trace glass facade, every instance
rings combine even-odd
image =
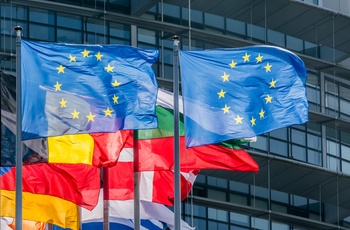
[[[262,159],[260,167],[265,168],[266,179],[258,185],[256,175],[250,175],[251,180],[231,180],[229,171],[223,178],[211,176],[205,173],[198,176],[192,192],[193,200],[189,198],[182,204],[182,213],[185,220],[197,229],[204,230],[258,229],[265,230],[275,229],[281,230],[316,229],[323,224],[327,224],[331,227],[337,226],[343,229],[350,229],[350,205],[338,203],[342,199],[350,203],[350,196],[344,199],[337,189],[343,185],[337,183],[343,178],[350,180],[350,81],[343,75],[338,76],[334,68],[333,74],[325,73],[315,65],[308,69],[307,94],[311,120],[305,124],[280,129],[257,137],[257,141],[242,146],[255,157]],[[180,48],[186,50],[198,50],[222,47],[231,47],[230,44],[203,38],[207,34],[214,34],[222,36],[228,41],[244,41],[252,44],[268,44],[283,47],[312,59],[317,63],[325,63],[335,68],[335,60],[345,60],[350,54],[340,48],[333,48],[307,39],[267,28],[258,23],[243,21],[237,18],[202,11],[184,6],[158,2],[153,4],[137,16],[131,14],[132,1],[96,0],[83,0],[75,1],[63,0],[58,2],[67,8],[78,7],[73,13],[57,10],[48,0],[47,7],[1,2],[0,27],[1,31],[0,38],[0,70],[10,73],[15,73],[15,61],[13,57],[16,50],[15,34],[12,29],[18,25],[23,26],[23,39],[68,43],[137,45],[138,47],[160,49],[159,61],[153,66],[160,86],[171,90],[171,85],[173,70],[173,44],[170,32],[165,32],[157,26],[174,27],[173,31],[179,31],[184,34],[181,38]],[[332,174],[334,181],[326,181],[314,189],[316,196],[308,196],[311,192],[303,192],[303,188],[287,191],[278,185],[279,181],[274,181],[273,166],[269,162],[275,159],[290,162],[290,168],[294,165],[311,169],[304,174],[314,170]],[[97,14],[101,9],[117,15],[116,19],[109,19]],[[203,36],[191,37],[189,26],[198,34],[203,33]],[[196,201],[196,197],[212,202],[208,205]],[[319,1],[303,1],[309,4],[319,5]],[[296,173],[290,178],[301,179],[302,175]],[[344,66],[347,76],[350,74],[350,66]],[[333,189],[333,193],[327,193],[333,185],[340,186]],[[154,20],[154,29],[147,23]],[[136,26],[136,34],[132,29]],[[249,13],[249,3],[246,8]],[[328,199],[328,195],[335,199]]]

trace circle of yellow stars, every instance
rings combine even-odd
[[[251,127],[256,126],[257,119],[263,120],[265,117],[265,112],[266,112],[262,107],[260,111],[255,117],[254,115],[250,117],[249,122],[251,126]],[[244,116],[237,114],[238,115],[233,118],[236,125],[241,124],[243,124]],[[273,66],[268,62],[262,67],[265,69],[265,73],[271,73],[272,69]],[[229,79],[230,75],[228,73],[224,72],[221,76],[222,82],[228,82],[231,80]],[[242,57],[243,64],[244,63],[250,62],[251,54],[245,53]],[[221,90],[216,94],[218,95],[218,99],[224,99],[227,92],[223,89],[219,89]],[[265,104],[273,103],[273,98],[271,95],[267,94],[266,95],[264,99],[265,100]],[[229,114],[231,107],[225,103],[224,106],[221,110],[223,111],[223,114]],[[263,61],[264,56],[262,56],[259,52],[258,54],[255,58],[255,63],[262,63]],[[229,65],[231,69],[233,69],[237,67],[238,61],[233,60],[227,65]],[[270,84],[269,88],[276,88],[276,85],[277,81],[273,78],[272,78],[269,83]]]
[[[94,56],[96,59],[96,61],[102,61],[102,59],[104,55],[99,52],[96,54],[92,56],[90,51],[85,48],[79,55],[83,58],[89,58]],[[114,110],[108,107],[102,111],[105,117],[112,117]],[[79,115],[81,113],[74,108],[70,113],[72,119],[80,119]],[[57,70],[57,74],[65,74],[66,66],[65,66],[61,64],[59,66],[55,68]],[[94,122],[97,114],[93,114],[91,111],[89,114],[85,116],[87,118],[87,122]],[[114,66],[109,63],[108,64],[108,65],[104,67],[104,70],[108,73],[113,73],[114,71],[115,66]],[[65,98],[61,98],[60,104],[59,108],[61,109],[66,108],[69,103]],[[53,85],[55,91],[61,91],[63,86],[59,81],[56,81],[56,84]],[[119,81],[115,78],[111,83],[112,87],[118,87],[122,85],[122,82]],[[77,58],[78,57],[71,54],[67,57],[69,60],[69,62],[77,62]],[[114,104],[118,104],[119,96],[115,94],[111,98],[112,103]]]

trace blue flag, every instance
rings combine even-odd
[[[182,92],[184,104],[185,127],[186,143],[187,147],[197,146],[220,142],[226,140],[252,137],[280,128],[292,125],[305,123],[308,119],[308,106],[305,87],[307,71],[302,60],[294,54],[281,48],[269,46],[254,46],[234,49],[224,49],[197,51],[180,51],[180,64],[182,83]]]
[[[145,129],[157,127],[157,120],[155,110],[157,91],[157,84],[152,65],[158,58],[158,50],[144,50],[129,46],[107,45],[79,45],[31,42],[22,40],[21,49],[22,119],[23,140],[68,134],[104,132],[112,132],[125,129]]]

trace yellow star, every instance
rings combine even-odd
[[[263,55],[262,57],[259,53],[257,58],[256,56],[256,58],[257,62],[255,63],[263,62],[262,61]]]
[[[266,68],[266,73],[268,72],[272,72],[271,71],[272,64],[271,66],[268,62],[265,67],[264,65],[265,70]]]
[[[115,87],[120,86],[121,82],[118,82],[115,78],[115,81],[111,83],[113,87]]]
[[[273,78],[270,83],[270,87],[268,88],[275,88],[275,86],[276,82]]]
[[[227,75],[224,71],[224,75],[220,77],[224,78],[223,79],[223,82],[228,81],[229,81],[228,77],[229,79],[229,75]]]
[[[71,114],[73,115],[73,119],[78,118],[79,118],[79,113],[81,112],[77,112],[75,108],[74,110]]]
[[[76,62],[76,57],[71,55],[69,55],[70,61],[68,62]]]
[[[237,117],[233,119],[236,121],[236,124],[240,124],[238,123],[243,124],[242,122],[243,118],[244,117],[240,117],[238,114]]]
[[[59,84],[57,80],[55,86],[54,84],[55,90],[56,91],[60,91],[61,89],[59,88],[63,85],[61,84]]]
[[[250,121],[252,126],[255,126],[257,124],[255,122],[256,120],[253,116]]]
[[[110,66],[110,65],[109,63],[107,67],[105,67],[105,70],[108,72],[113,72],[114,67]]]
[[[98,61],[101,61],[102,59],[103,54],[102,56],[99,51],[98,54],[94,56],[96,57]]]
[[[58,102],[61,104],[61,108],[66,107],[66,105],[67,101],[62,98],[61,102]]]
[[[260,112],[259,111],[260,119],[264,118],[264,116],[265,112],[262,108]]]
[[[112,97],[114,104],[118,104],[118,102],[119,96],[118,98],[115,94],[113,98]]]
[[[265,97],[266,103],[267,104],[268,103],[272,103],[272,97],[269,95],[267,95],[266,99]]]
[[[244,62],[248,61],[249,63],[249,59],[250,55],[249,56],[246,52],[244,56],[241,57],[244,59]]]
[[[88,57],[90,51],[87,51],[85,48],[83,52],[81,52],[83,55],[83,57]]]
[[[235,68],[237,63],[236,62],[235,63],[233,59],[232,62],[229,64],[231,68]]]
[[[225,113],[229,113],[229,111],[230,107],[225,104],[225,107],[221,109],[224,111],[224,115]]]
[[[219,96],[219,100],[222,96],[224,99],[225,95],[226,92],[221,89],[221,91],[217,93]]]
[[[64,67],[61,65],[55,69],[59,70],[58,71],[58,75],[60,73],[64,73],[64,69],[67,67]]]
[[[105,113],[105,117],[109,116],[112,117],[112,114],[113,110],[110,110],[108,107],[107,109],[102,111]]]
[[[90,111],[89,115],[85,116],[88,118],[88,122],[90,122],[90,121],[94,122],[94,117],[97,115],[93,115]]]

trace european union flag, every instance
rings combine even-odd
[[[23,140],[68,134],[103,132],[112,132],[125,129],[145,129],[157,127],[157,120],[155,110],[157,91],[157,84],[152,65],[158,58],[158,50],[145,50],[129,46],[107,45],[79,45],[22,41],[21,51],[22,115],[22,122]]]
[[[180,51],[180,64],[182,83],[182,91],[184,106],[186,145],[189,147],[221,142],[226,140],[252,137],[280,128],[292,125],[305,123],[308,119],[308,106],[305,87],[307,71],[302,60],[294,54],[284,49],[271,46],[254,46],[234,49],[222,49],[198,51]]]

